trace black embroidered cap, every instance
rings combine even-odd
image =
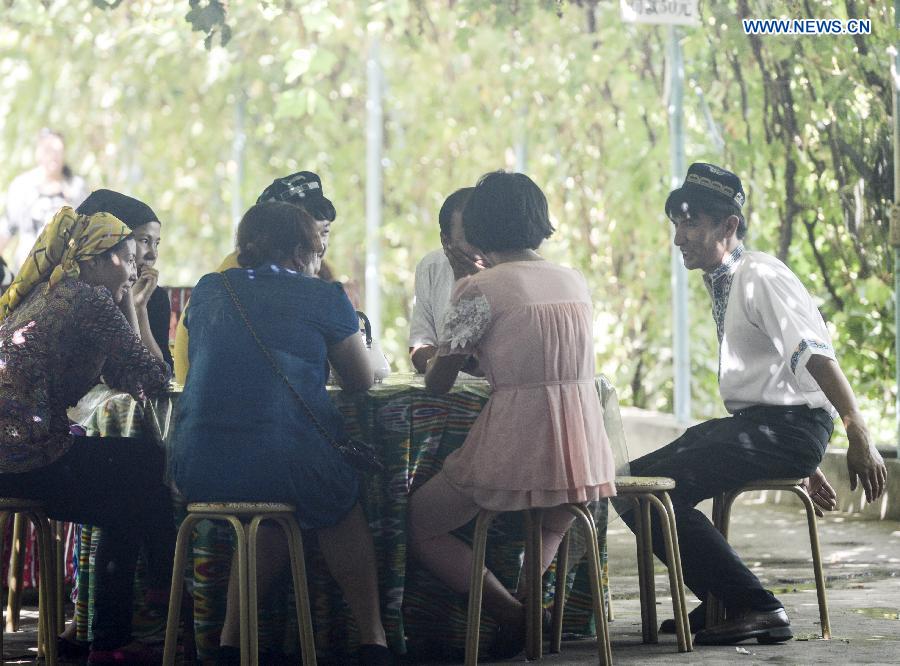
[[[261,194],[257,200],[257,204],[273,202],[286,202],[303,208],[317,219],[330,221],[334,221],[336,212],[331,201],[324,196],[320,177],[315,172],[301,171],[284,177],[275,179]]]
[[[307,171],[301,171],[285,177],[275,179],[261,194],[257,200],[258,204],[278,201],[290,203],[301,203],[306,197],[324,196],[322,189],[321,180],[317,174]]]
[[[690,165],[683,185],[669,194],[665,204],[665,212],[669,219],[685,210],[684,204],[690,209],[690,203],[701,204],[705,202],[718,202],[731,204],[740,210],[745,202],[746,197],[739,177],[732,172],[711,164],[698,162]]]

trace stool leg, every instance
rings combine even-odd
[[[674,564],[675,564],[677,581],[677,589],[679,597],[679,605],[683,621],[683,627],[684,639],[686,646],[686,651],[693,651],[692,637],[689,624],[689,617],[686,602],[686,596],[678,537],[675,511],[669,493],[664,491],[660,493],[660,498],[668,515],[669,525],[675,557]],[[673,606],[675,600],[673,596]]]
[[[41,570],[39,579],[35,581],[38,598],[37,650],[38,657],[46,657],[47,653],[46,649],[47,633],[47,611],[45,593],[47,589],[45,576],[43,570]],[[43,553],[42,534],[39,527],[35,524],[34,528],[35,532],[35,556],[38,560],[38,568],[41,564],[40,557]],[[37,518],[29,514],[21,514],[36,524]]]
[[[0,664],[5,664],[5,661],[3,651],[3,634],[5,633],[6,629],[4,614],[4,609],[0,603]],[[3,552],[5,544],[5,528],[8,521],[9,513],[0,514],[0,553]]]
[[[302,660],[304,666],[316,666],[315,637],[312,624],[302,534],[294,518],[291,516],[278,519],[288,539],[294,590],[296,612],[300,637]]]
[[[41,657],[45,656],[45,642],[46,631],[45,624],[46,614],[43,591],[39,581],[37,581],[38,605],[37,642],[37,655]]]
[[[722,510],[720,518],[721,522],[720,531],[727,541],[729,535],[730,523],[730,516],[734,502],[740,493],[738,492],[731,492],[724,495]]]
[[[65,628],[65,608],[64,604],[65,572],[65,551],[67,532],[67,523],[60,521],[53,521],[55,536],[55,566],[56,578],[55,593],[56,615],[56,633],[61,634]]]
[[[611,622],[615,620],[615,617],[613,608],[611,590],[609,572],[609,564],[608,561],[603,567],[603,578],[602,578],[604,594],[604,598],[606,602],[607,616],[607,621]]]
[[[197,655],[193,606],[193,595],[183,592],[180,607],[183,619],[184,628],[183,647],[183,664],[186,666],[192,666],[197,663]]]
[[[612,662],[610,639],[602,592],[600,558],[597,528],[590,511],[582,505],[573,504],[568,506],[570,510],[583,525],[587,535],[587,552],[589,567],[593,608],[595,619],[597,635],[599,663],[603,666],[610,666]]]
[[[255,664],[258,660],[259,649],[258,640],[258,609],[259,603],[258,594],[257,563],[258,531],[261,523],[272,517],[264,515],[257,515],[252,518],[247,529],[247,541],[248,555],[247,559],[248,581],[248,612],[249,647],[251,655],[251,662]],[[253,655],[256,655],[255,661]]]
[[[639,497],[632,497],[635,524],[636,556],[638,575],[640,609],[642,633],[642,643],[650,643],[649,630],[649,620],[647,612],[647,595],[646,586],[647,574],[644,567],[645,561],[643,556],[644,550],[644,545],[643,514]]]
[[[478,654],[481,612],[487,536],[488,529],[497,513],[483,510],[478,513],[473,540],[473,564],[468,603],[467,632],[465,662],[466,666],[474,666],[478,660]]]
[[[36,513],[30,515],[36,531],[38,564],[40,570],[39,593],[39,603],[43,603],[43,608],[39,613],[39,626],[43,626],[43,647],[45,662],[48,666],[56,666],[57,662],[56,626],[55,585],[55,555],[53,537],[50,522],[45,515]]]
[[[831,631],[827,605],[825,581],[821,558],[821,553],[817,527],[817,520],[813,503],[807,492],[800,487],[795,486],[791,490],[799,496],[804,505],[806,511],[812,558],[820,616],[820,621],[823,639],[828,641],[831,637]]]
[[[567,531],[560,545],[557,555],[556,576],[552,622],[552,629],[549,649],[549,653],[559,653],[561,648],[561,640],[564,614],[570,538],[570,532]]]
[[[713,497],[712,521],[714,525],[727,540],[728,524],[728,520],[726,516],[726,504],[728,500],[727,494],[724,493]],[[709,593],[706,600],[707,605],[705,627],[714,627],[724,622],[725,616],[724,606],[718,598],[713,594]]]
[[[642,556],[644,563],[647,622],[646,630],[648,643],[658,643],[658,631],[657,620],[653,545],[649,495],[641,495],[640,500],[642,535]]]
[[[665,543],[667,566],[669,575],[670,589],[673,602],[673,608],[679,652],[686,652],[691,651],[690,641],[685,609],[683,583],[679,576],[680,570],[680,555],[676,549],[677,545],[673,531],[673,526],[671,518],[666,506],[659,498],[652,494],[647,496],[649,503],[653,504],[657,512]]]
[[[250,645],[251,641],[250,632],[249,581],[248,542],[244,527],[240,520],[234,516],[221,516],[230,523],[234,530],[236,538],[236,548],[239,584],[239,592],[241,651],[241,663],[251,666],[258,666],[258,653],[251,652]],[[255,569],[252,575],[255,579]]]
[[[530,541],[530,555],[526,555],[528,594],[526,611],[528,615],[527,648],[527,657],[533,660],[538,660],[542,659],[543,637],[543,599],[542,588],[543,584],[542,575],[542,512],[539,508],[526,512],[528,529],[525,538]]]
[[[177,534],[173,565],[173,572],[171,585],[165,638],[163,662],[164,666],[174,666],[177,646],[177,639],[182,601],[184,581],[184,570],[188,550],[191,544],[191,539],[194,525],[202,518],[197,514],[188,514],[180,526]],[[192,629],[186,627],[186,631]]]
[[[14,517],[11,546],[11,556],[8,579],[8,596],[6,626],[6,631],[15,632],[19,630],[19,626],[24,566],[24,541],[26,521],[23,516],[17,513]]]

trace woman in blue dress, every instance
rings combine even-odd
[[[227,278],[263,345],[330,435],[340,440],[342,422],[325,389],[329,361],[340,376],[344,391],[365,391],[374,381],[354,309],[340,285],[315,278],[323,247],[313,219],[304,210],[286,203],[255,204],[242,218],[237,235],[239,268],[203,276],[193,291],[186,321],[190,335],[188,352],[190,363],[173,436],[173,474],[178,489],[191,501],[274,501],[295,504],[300,528],[316,531],[322,553],[359,625],[360,661],[366,664],[391,663],[380,615],[374,548],[368,525],[360,504],[358,474],[319,432],[267,360],[239,314],[223,282]],[[289,555],[281,529],[271,525],[259,532],[258,582],[261,597],[287,568]],[[233,566],[218,663],[239,663],[239,625],[236,572]]]

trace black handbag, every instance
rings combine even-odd
[[[361,440],[346,436],[340,441],[336,440],[320,423],[312,410],[279,367],[274,358],[262,342],[249,320],[245,310],[225,272],[221,273],[226,290],[229,294],[235,307],[262,353],[267,359],[276,375],[280,377],[309,418],[316,429],[330,445],[342,455],[349,464],[360,471],[369,472],[378,472],[384,469],[376,451],[370,444]]]

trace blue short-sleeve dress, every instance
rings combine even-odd
[[[278,501],[296,504],[301,528],[312,529],[336,525],[356,503],[360,487],[356,472],[319,432],[257,346],[225,288],[221,273],[205,275],[194,288],[185,324],[190,333],[189,350],[190,369],[178,405],[172,439],[172,476],[179,490],[189,501]],[[327,348],[359,332],[358,317],[341,286],[274,266],[263,266],[252,269],[230,269],[226,273],[259,336],[293,385],[315,413],[320,423],[336,438],[342,434],[341,417],[326,392]]]

